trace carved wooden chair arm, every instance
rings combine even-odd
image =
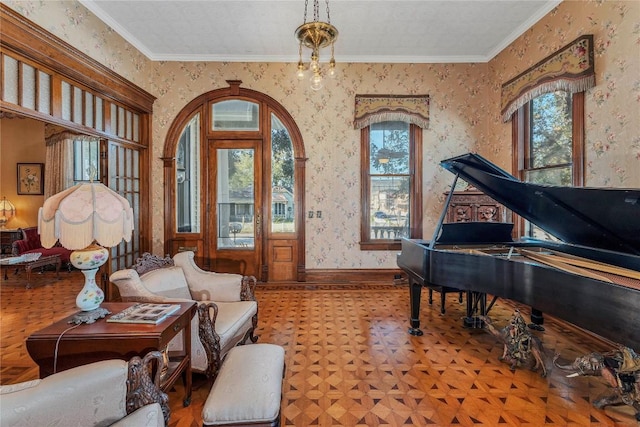
[[[241,289],[241,301],[256,301],[255,294],[255,288],[257,283],[257,279],[253,276],[243,276],[242,280]]]
[[[207,368],[204,375],[215,380],[221,364],[221,354],[220,337],[215,330],[215,323],[218,313],[218,307],[214,302],[203,303],[198,305],[199,329],[199,337],[207,355]]]
[[[145,355],[142,359],[137,356],[133,357],[128,363],[128,372],[126,404],[127,415],[146,405],[153,403],[160,403],[165,421],[168,426],[170,414],[170,409],[168,403],[168,396],[160,388],[160,376],[164,366],[164,360],[161,351],[152,351]],[[151,378],[152,364],[154,360],[156,363],[156,371],[153,379]]]

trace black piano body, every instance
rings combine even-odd
[[[467,292],[467,314],[465,323],[468,327],[476,324],[475,315],[487,313],[486,295],[509,299],[533,307],[614,342],[638,350],[640,346],[640,279],[598,271],[594,276],[587,276],[533,260],[520,254],[564,254],[640,274],[640,189],[606,189],[541,186],[522,182],[476,154],[467,154],[441,162],[443,166],[483,192],[560,240],[512,239],[511,234],[512,224],[496,223],[442,223],[447,205],[431,241],[403,239],[397,265],[408,274],[410,293],[410,334],[421,335],[419,314],[422,287],[443,287]]]

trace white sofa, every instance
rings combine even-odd
[[[155,302],[159,303],[192,300],[198,301],[198,316],[194,317],[191,327],[191,343],[192,369],[215,378],[223,358],[230,349],[247,341],[256,342],[257,338],[254,334],[257,324],[258,307],[253,294],[256,282],[255,278],[235,274],[204,271],[195,264],[193,251],[179,252],[173,257],[161,258],[147,253],[142,256],[131,269],[119,270],[110,275],[110,281],[116,285],[123,301]],[[169,343],[169,352],[182,350],[183,336],[179,334]]]
[[[0,427],[61,426],[164,427],[169,419],[168,397],[158,387],[158,374],[153,382],[149,376],[148,362],[153,359],[162,364],[162,356],[158,351],[149,353],[143,360],[136,356],[128,362],[121,360],[110,360],[97,362],[62,371],[42,379],[24,382],[17,384],[0,386]]]

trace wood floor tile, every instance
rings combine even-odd
[[[493,337],[482,330],[463,328],[464,304],[459,304],[455,293],[447,296],[447,312],[443,316],[437,303],[430,307],[424,298],[421,315],[423,337],[408,335],[409,298],[407,285],[378,284],[315,284],[259,285],[257,292],[259,307],[258,341],[279,344],[285,349],[286,364],[281,410],[281,426],[307,427],[410,426],[567,426],[639,427],[630,408],[620,407],[597,410],[590,403],[608,389],[598,377],[567,378],[563,372],[552,368],[551,359],[556,351],[568,359],[595,350],[605,350],[602,343],[550,318],[545,321],[545,333],[536,333],[544,344],[548,378],[542,378],[539,373],[526,370],[511,371],[507,365],[498,360],[502,350]],[[74,299],[84,279],[79,272],[61,273],[59,281],[51,271],[34,277],[34,288],[27,291],[18,277],[2,282],[0,288],[0,383],[7,384],[38,378],[38,370],[26,351],[24,340],[31,333],[76,311]],[[182,407],[183,386],[179,382],[169,394],[172,413],[170,427],[200,426],[202,408],[210,386],[204,377],[195,375],[192,403],[188,408]],[[500,300],[490,313],[496,325],[505,325],[516,307],[528,314],[528,308]]]

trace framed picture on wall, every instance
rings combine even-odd
[[[44,195],[44,163],[17,163],[17,195]]]

